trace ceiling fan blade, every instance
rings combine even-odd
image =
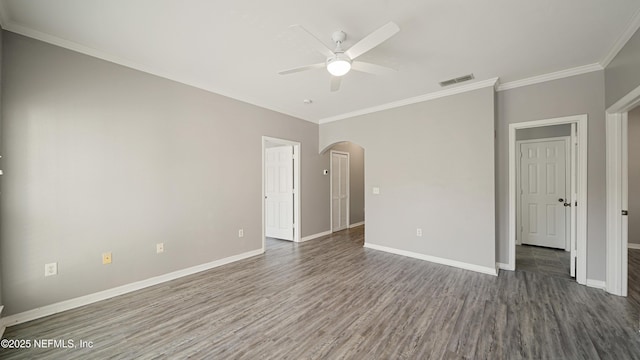
[[[354,61],[352,64],[352,70],[378,75],[388,74],[397,72],[399,70],[397,69],[381,65],[368,62],[358,61]]]
[[[345,54],[352,60],[374,48],[382,43],[397,33],[401,29],[394,22],[390,22],[371,33],[347,50],[346,49]]]
[[[341,81],[342,77],[334,76],[332,76],[331,81],[331,85],[330,87],[332,92],[338,91],[340,88]]]
[[[283,75],[285,75],[303,71],[319,68],[323,68],[327,65],[324,63],[318,63],[316,64],[308,65],[294,68],[280,71],[279,70],[278,74]]]
[[[331,57],[335,55],[333,51],[324,44],[323,42],[310,32],[300,25],[293,25],[289,27],[303,34],[309,38],[315,46],[316,50],[320,52],[323,55],[327,57]]]

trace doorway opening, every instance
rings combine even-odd
[[[571,247],[571,213],[568,208],[574,205],[571,201],[571,192],[575,185],[571,182],[576,178],[571,176],[575,165],[572,161],[571,134],[573,125],[563,124],[543,127],[520,129],[516,131],[516,205],[516,270],[534,272],[543,275],[570,279],[575,277],[575,264],[572,260]]]
[[[517,123],[509,125],[509,262],[506,270],[516,270],[516,246],[517,242],[560,248],[563,254],[565,250],[569,250],[569,270],[579,284],[586,284],[587,177],[587,114],[567,117]],[[543,133],[553,125],[560,125],[570,135],[564,136],[549,138],[544,141],[527,141],[525,134],[534,132]],[[521,179],[520,167],[524,163],[531,172],[525,172],[526,179]],[[555,158],[553,167],[547,164],[546,158]],[[538,155],[545,157],[545,163],[539,162]],[[526,209],[522,212],[518,212],[518,207]],[[528,228],[524,227],[526,221]],[[527,189],[525,194],[523,187]]]
[[[606,115],[606,196],[607,200],[606,239],[607,248],[606,273],[606,291],[619,296],[627,296],[628,290],[628,240],[629,221],[628,216],[629,212],[628,193],[629,189],[628,158],[629,153],[628,138],[628,117],[630,111],[640,105],[640,87],[639,86],[606,110]]]
[[[263,136],[262,141],[262,250],[266,250],[266,237],[274,238],[296,242],[300,242],[300,142]]]

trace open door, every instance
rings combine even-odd
[[[576,278],[577,247],[577,207],[578,205],[577,200],[578,196],[577,183],[577,176],[578,172],[577,165],[578,144],[577,129],[576,123],[571,123],[570,158],[570,165],[571,169],[570,182],[570,205],[569,209],[570,213],[570,276]]]

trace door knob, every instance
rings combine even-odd
[[[569,207],[572,205],[569,203],[564,203],[564,205],[563,203],[564,207]]]

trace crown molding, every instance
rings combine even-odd
[[[618,39],[605,57],[600,61],[600,65],[605,68],[609,65],[630,39],[636,32],[640,27],[640,8],[632,18],[629,23],[622,35]]]
[[[497,91],[502,91],[516,88],[540,83],[569,77],[605,69],[598,63],[576,67],[555,72],[518,80],[497,85]]]
[[[465,85],[459,86],[454,88],[426,94],[393,102],[354,111],[322,119],[318,121],[319,124],[323,124],[353,117],[377,112],[422,102],[462,93],[488,87],[495,87],[499,78],[496,78],[480,81]]]

